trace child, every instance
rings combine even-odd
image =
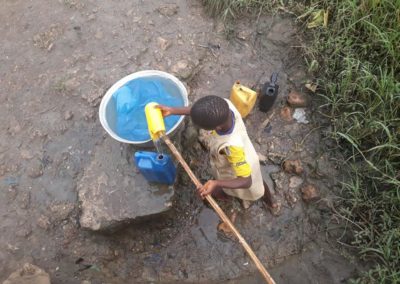
[[[192,107],[174,108],[166,106],[160,105],[163,116],[176,115],[190,115],[193,123],[202,129],[209,130],[204,141],[209,145],[210,155],[210,161],[213,174],[216,179],[207,181],[198,191],[202,198],[209,194],[218,199],[227,199],[227,195],[236,197],[242,200],[242,205],[246,210],[252,202],[262,197],[273,214],[278,209],[278,205],[273,199],[267,185],[263,182],[258,156],[249,138],[243,121],[240,114],[233,104],[229,100],[214,96],[206,96],[196,101]]]

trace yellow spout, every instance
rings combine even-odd
[[[159,139],[164,133],[165,135],[165,126],[163,117],[162,113],[160,109],[156,107],[158,104],[154,102],[150,102],[152,103],[148,103],[145,107],[145,113],[147,121],[149,133],[152,140],[155,141]]]

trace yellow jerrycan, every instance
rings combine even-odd
[[[242,85],[241,85],[239,81],[236,81],[231,90],[230,100],[235,106],[238,110],[242,117],[243,118],[244,118],[250,113],[254,106],[256,102],[257,97],[257,93],[251,89]]]
[[[145,113],[148,126],[149,133],[152,140],[155,141],[159,139],[162,135],[163,134],[165,134],[165,128],[164,119],[162,113],[160,109],[156,107],[158,104],[154,102],[149,102],[145,107]]]

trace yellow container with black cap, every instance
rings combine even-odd
[[[242,117],[243,118],[244,118],[250,113],[254,106],[256,102],[257,96],[257,92],[245,86],[241,85],[239,81],[236,81],[231,90],[230,100],[235,106],[238,110]]]
[[[165,135],[165,128],[164,119],[161,111],[157,106],[158,104],[154,102],[150,102],[152,103],[148,103],[145,107],[145,113],[148,126],[149,133],[152,140],[155,141],[159,139],[164,133]]]

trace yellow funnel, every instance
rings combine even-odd
[[[152,103],[148,103],[145,107],[145,113],[147,121],[149,133],[152,140],[155,141],[159,139],[165,132],[165,126],[163,117],[162,113],[160,109],[156,107],[158,104],[154,102],[150,102]]]

